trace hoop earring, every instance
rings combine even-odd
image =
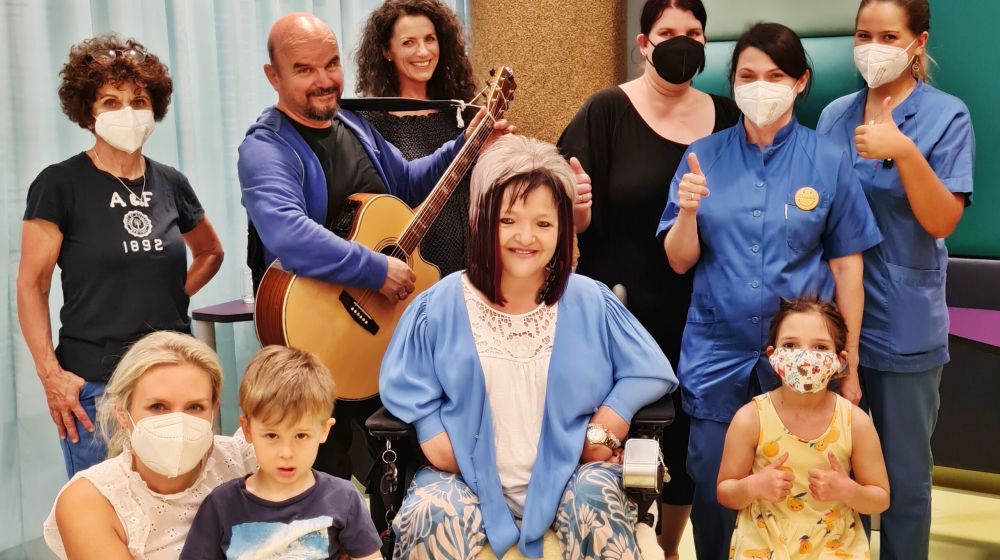
[[[911,72],[914,78],[919,79],[920,77],[920,63],[919,58],[915,57],[914,62],[911,68]]]

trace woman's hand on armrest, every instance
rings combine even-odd
[[[428,440],[420,444],[422,451],[432,466],[438,470],[459,475],[459,469],[456,457],[450,439],[447,432],[441,432]]]

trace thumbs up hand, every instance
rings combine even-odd
[[[689,172],[683,175],[678,186],[678,205],[681,210],[696,213],[700,206],[702,197],[708,197],[710,192],[707,186],[706,178],[702,172],[697,156],[693,151],[688,154]]]
[[[571,157],[568,161],[576,183],[576,193],[577,197],[574,202],[575,208],[588,209],[593,205],[592,185],[590,176],[587,174],[579,160],[575,157]]]
[[[836,501],[845,502],[858,485],[850,478],[847,472],[832,452],[828,452],[828,459],[831,469],[810,469],[809,474],[809,488],[812,495],[820,501]]]
[[[898,159],[910,149],[915,147],[912,141],[900,131],[892,116],[891,97],[886,97],[882,102],[880,111],[876,117],[867,123],[856,128],[855,135],[855,142],[858,153],[863,157],[869,159]]]
[[[757,473],[750,476],[749,485],[751,489],[751,495],[756,499],[760,499],[772,502],[778,502],[786,498],[790,493],[794,476],[790,469],[781,469],[789,454],[785,452]]]

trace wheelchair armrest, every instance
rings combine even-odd
[[[664,428],[673,422],[675,413],[673,402],[670,394],[666,394],[658,400],[641,408],[635,415],[630,426],[629,437],[658,438]]]
[[[365,425],[370,434],[374,437],[385,439],[397,439],[415,436],[415,430],[412,425],[406,423],[392,415],[386,408],[382,407],[375,412],[366,420]]]

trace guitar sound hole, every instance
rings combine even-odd
[[[393,244],[394,245],[389,245],[381,249],[380,253],[399,259],[408,264],[409,264],[409,257],[400,246]]]

